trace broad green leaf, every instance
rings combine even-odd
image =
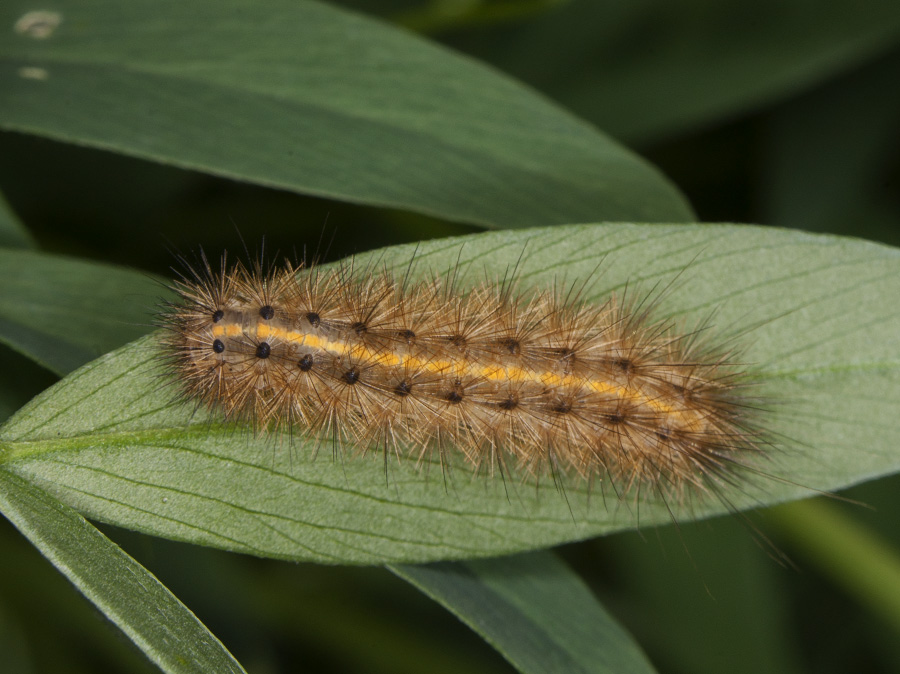
[[[414,566],[403,565],[391,567],[393,571],[452,612],[507,658],[519,672],[539,674],[549,672],[613,674],[646,673],[655,671],[634,641],[602,607],[584,584],[564,563],[547,551],[496,559]]]
[[[165,672],[245,672],[221,644],[190,611],[153,576],[82,517],[35,486],[4,470],[0,470],[0,511],[89,599],[111,620],[115,623]]]
[[[808,88],[888,51],[900,38],[900,4],[893,0],[684,0],[604,0],[575,0],[504,32],[494,30],[472,35],[450,36],[448,41],[528,82],[615,137],[645,144],[721,119],[744,114],[770,102]]]
[[[894,299],[900,294],[900,257],[897,250],[863,241],[746,226],[583,225],[515,232],[501,232],[386,249],[359,257],[357,270],[369,263],[417,276],[457,269],[460,284],[473,284],[516,268],[522,288],[573,283],[588,300],[600,302],[613,290],[646,293],[661,287],[660,312],[692,326],[710,318],[710,332],[736,338],[759,377],[759,395],[775,402],[759,418],[778,440],[769,460],[743,484],[683,503],[664,503],[649,496],[618,499],[611,489],[567,478],[557,490],[547,476],[537,487],[528,478],[472,475],[457,456],[443,474],[436,456],[424,462],[385,460],[379,451],[362,456],[300,437],[259,437],[250,431],[227,426],[175,398],[175,390],[159,378],[157,337],[152,335],[88,364],[27,405],[0,429],[0,460],[10,470],[43,487],[88,516],[162,536],[266,556],[344,563],[409,562],[497,555],[542,547],[622,529],[720,513],[809,495],[814,490],[833,490],[899,469],[900,430],[894,420],[900,397],[900,316]]]
[[[0,340],[54,372],[64,374],[102,354],[148,332],[154,306],[167,291],[161,283],[146,274],[109,265],[20,250],[0,250]]]
[[[12,210],[2,193],[0,193],[0,246],[12,248],[30,248],[35,246],[34,242],[30,234]]]
[[[464,222],[509,227],[604,219],[690,220],[690,210],[682,196],[659,172],[594,129],[518,83],[471,60],[380,22],[315,2],[300,0],[199,0],[188,3],[172,0],[74,0],[42,13],[17,2],[0,7],[0,22],[10,33],[0,44],[0,128],[24,131],[271,186],[360,203],[397,207]]]

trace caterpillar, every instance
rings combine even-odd
[[[416,281],[345,265],[331,269],[300,265],[228,264],[224,254],[217,271],[203,254],[173,285],[178,297],[162,312],[164,360],[183,397],[265,433],[304,433],[339,446],[388,452],[415,459],[458,451],[476,472],[521,470],[526,475],[570,475],[587,482],[609,484],[620,494],[648,491],[677,499],[722,488],[749,473],[767,445],[751,392],[755,382],[732,348],[718,346],[703,325],[690,330],[654,317],[655,304],[611,296],[602,304],[583,303],[574,287],[519,291],[515,283],[486,281],[463,292],[449,275]]]

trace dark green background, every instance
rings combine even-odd
[[[514,3],[487,3],[481,11],[442,18],[412,2],[354,2],[347,5],[426,31],[428,36],[518,77],[650,160],[686,195],[700,221],[754,222],[900,244],[900,5],[892,0],[756,1],[652,0],[604,2],[522,3],[535,11],[499,11]],[[560,551],[633,634],[662,672],[891,672],[900,669],[896,633],[832,585],[759,515],[622,534],[566,547]],[[267,248],[288,251],[303,245],[332,259],[386,245],[477,231],[481,228],[393,208],[377,208],[261,187],[37,136],[8,132],[0,133],[0,189],[42,250],[120,264],[168,277],[172,248],[241,249],[241,236],[252,247],[265,235]],[[510,665],[448,614],[384,570],[302,567],[201,549],[114,530],[109,535],[151,568],[226,644],[249,671],[510,671]],[[122,639],[6,524],[0,532],[2,577],[17,579],[0,585],[0,649],[16,671],[152,671],[152,666]],[[890,477],[846,494],[872,507],[841,506],[897,544],[898,480]],[[3,379],[18,386],[0,388],[0,411],[6,416],[55,379],[48,372],[4,347],[0,352]],[[797,563],[784,565],[767,540]]]

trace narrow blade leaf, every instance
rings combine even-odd
[[[243,673],[243,669],[224,647],[191,612],[150,573],[77,513],[33,485],[4,470],[0,470],[0,511],[89,599],[139,646],[143,652],[166,673],[228,672]]]
[[[655,671],[633,639],[599,604],[585,585],[564,563],[548,551],[495,559],[413,566],[403,565],[391,567],[393,571],[449,610],[485,639],[524,674],[540,674],[551,672],[609,674],[648,674]]]

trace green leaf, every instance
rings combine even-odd
[[[8,3],[0,9],[0,23],[15,33],[0,44],[0,127],[108,149],[210,173],[326,197],[418,211],[457,221],[504,227],[605,219],[690,220],[690,210],[682,196],[659,172],[588,125],[519,84],[479,64],[385,24],[319,3],[299,0],[199,0],[189,3],[172,0],[71,0],[59,11],[36,13]]]
[[[59,374],[65,374],[100,355],[149,332],[154,304],[167,292],[162,284],[148,275],[109,265],[20,250],[0,250],[0,341]]]
[[[507,658],[521,672],[539,674],[549,672],[613,674],[644,673],[655,671],[635,642],[603,608],[580,579],[561,561],[547,551],[505,558],[418,566],[393,566],[393,571],[452,612]]]
[[[242,668],[200,621],[152,575],[79,515],[41,490],[4,470],[0,470],[0,510],[69,580],[111,620],[115,623],[165,672],[245,672]]]
[[[672,0],[612,1],[579,0],[509,31],[507,35],[494,31],[459,38],[460,47],[528,82],[615,137],[645,144],[726,118],[744,114],[774,100],[795,94],[890,50],[900,37],[900,4],[892,0],[716,0]]]
[[[856,240],[745,226],[583,225],[488,234],[396,247],[358,257],[356,269],[370,263],[415,276],[457,269],[460,284],[473,284],[516,268],[522,288],[585,283],[584,298],[601,303],[611,290],[645,293],[664,286],[660,312],[692,326],[712,317],[710,332],[737,338],[760,380],[759,394],[775,403],[757,414],[778,440],[770,458],[743,484],[683,503],[664,503],[650,496],[618,498],[611,490],[566,479],[560,492],[548,477],[536,488],[532,480],[472,474],[456,456],[444,474],[436,456],[417,467],[414,461],[385,460],[379,451],[362,457],[301,437],[264,437],[225,425],[175,398],[175,390],[159,378],[157,338],[153,334],[82,368],[33,401],[0,428],[0,463],[91,517],[162,536],[266,556],[344,563],[408,562],[498,555],[543,547],[623,529],[709,515],[796,498],[817,490],[834,490],[900,468],[900,430],[894,420],[900,399],[900,257],[895,249]]]
[[[30,248],[36,246],[30,234],[12,210],[2,193],[0,193],[0,246],[14,248]]]

